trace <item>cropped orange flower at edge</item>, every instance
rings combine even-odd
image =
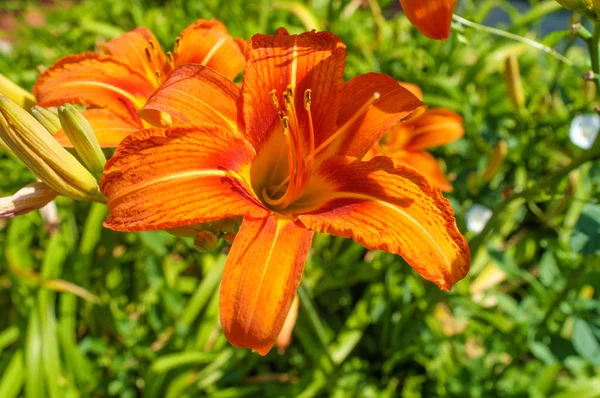
[[[456,113],[447,109],[439,108],[429,109],[420,116],[410,121],[397,124],[384,134],[365,156],[364,161],[380,155],[389,157],[397,164],[403,164],[413,167],[425,176],[429,181],[440,189],[447,192],[452,191],[452,186],[445,176],[437,160],[425,149],[447,144],[461,138],[464,134],[464,129],[462,125],[462,118]],[[404,87],[408,89],[420,99],[422,99],[422,92],[417,86],[406,83],[399,83]]]
[[[244,63],[245,40],[233,39],[221,22],[214,20],[209,21],[200,19],[182,31],[176,41],[173,53],[164,53],[152,32],[141,27],[119,36],[99,47],[104,54],[89,52],[64,57],[47,69],[38,79],[33,90],[39,105],[45,107],[58,106],[67,103],[86,105],[90,108],[83,113],[91,125],[102,147],[115,147],[123,138],[136,131],[153,125],[166,127],[171,124],[168,115],[156,115],[155,119],[142,120],[137,113],[144,105],[153,92],[164,82],[172,71],[179,66],[191,63],[197,63],[213,69],[229,79],[234,79],[242,70]],[[63,145],[72,146],[61,129],[54,137]]]
[[[274,35],[255,35],[248,44],[242,88],[210,69],[199,65],[186,65],[175,70],[159,90],[150,98],[141,112],[145,117],[163,111],[188,126],[148,129],[132,134],[121,143],[106,166],[100,188],[107,198],[110,214],[104,226],[119,231],[143,231],[181,227],[231,217],[244,217],[232,245],[222,278],[220,294],[220,319],[225,336],[234,346],[252,348],[264,356],[275,343],[297,291],[314,232],[322,232],[353,239],[369,249],[399,254],[423,276],[446,290],[466,275],[470,266],[469,248],[456,226],[452,209],[442,194],[413,169],[395,164],[387,157],[376,157],[367,162],[360,160],[385,131],[400,121],[418,115],[425,109],[423,103],[386,74],[368,73],[343,82],[346,51],[338,37],[327,32],[290,35],[282,28]]]
[[[400,0],[403,9],[405,14],[414,27],[418,29],[422,34],[431,39],[438,40],[444,40],[449,37],[450,33],[453,12],[456,5],[456,0]]]

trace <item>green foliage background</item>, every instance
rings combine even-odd
[[[49,235],[38,213],[0,221],[0,397],[51,397],[322,396],[392,397],[469,396],[600,397],[600,204],[600,167],[597,161],[587,163],[546,190],[534,191],[540,180],[560,170],[583,151],[569,142],[568,127],[575,114],[592,112],[598,102],[584,97],[582,72],[590,68],[586,50],[569,31],[568,23],[543,38],[539,23],[560,9],[554,1],[531,1],[532,11],[520,13],[505,1],[459,1],[458,15],[482,24],[491,10],[502,8],[512,21],[499,27],[556,48],[572,62],[570,66],[521,42],[500,37],[480,29],[459,26],[445,43],[430,41],[411,28],[395,1],[316,0],[305,3],[258,1],[114,0],[48,3],[4,0],[0,8],[19,17],[13,51],[0,54],[0,73],[30,89],[41,68],[68,54],[93,50],[96,44],[140,25],[153,30],[165,49],[170,49],[179,31],[199,18],[220,18],[234,36],[249,39],[255,32],[271,33],[281,25],[295,33],[306,30],[306,24],[337,33],[348,46],[346,78],[374,70],[421,86],[430,107],[442,106],[459,112],[465,119],[466,138],[435,151],[454,178],[455,191],[447,195],[453,204],[461,230],[466,232],[465,213],[475,203],[492,208],[503,202],[503,193],[531,188],[535,194],[511,203],[475,254],[470,274],[447,294],[421,278],[399,257],[382,252],[370,252],[350,241],[325,235],[316,236],[300,290],[301,306],[292,344],[282,355],[275,349],[265,357],[229,346],[218,327],[218,285],[226,256],[222,242],[216,251],[204,254],[195,251],[192,242],[163,233],[122,234],[101,228],[107,209],[59,197],[60,231]],[[519,57],[526,96],[526,107],[518,111],[508,100],[503,76],[504,58],[511,53]],[[0,194],[8,196],[35,178],[16,158],[0,154]],[[508,142],[508,154],[499,172],[489,182],[480,178],[498,141]],[[47,22],[35,28],[26,23],[26,11],[41,11]],[[64,280],[85,289],[87,301],[60,289]]]

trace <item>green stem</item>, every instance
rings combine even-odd
[[[598,46],[600,35],[600,29],[598,24],[596,24],[593,31],[592,36],[587,42],[590,55],[591,59],[592,69],[595,74],[598,74],[600,71],[600,64],[598,54],[599,44]]]
[[[453,16],[453,20],[463,25],[477,30],[482,31],[513,40],[526,44],[534,48],[544,52],[550,55],[569,66],[573,66],[572,62],[561,54],[553,49],[535,41],[518,35],[495,28],[473,22],[454,14]]]

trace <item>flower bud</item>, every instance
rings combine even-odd
[[[590,19],[595,22],[598,22],[598,17],[597,12],[600,8],[600,0],[556,0],[558,3],[567,9],[577,12],[577,13]]]
[[[299,309],[299,298],[297,294],[295,295],[292,305],[284,322],[284,324],[276,340],[276,344],[280,353],[285,351],[290,344],[292,340],[292,334],[298,317]]]
[[[508,96],[515,107],[521,108],[525,105],[525,100],[518,61],[515,55],[509,55],[505,61],[505,71],[504,73]]]
[[[45,108],[39,106],[35,106],[31,108],[30,112],[39,123],[43,125],[53,136],[61,127],[60,121],[57,115],[53,112]]]
[[[492,179],[500,170],[506,156],[508,147],[507,142],[503,140],[500,140],[494,149],[483,176],[484,181],[488,181]]]
[[[98,176],[102,174],[106,162],[106,158],[102,150],[90,124],[80,112],[76,110],[71,104],[66,104],[58,108],[58,116],[62,127],[80,158],[89,171]]]
[[[219,239],[216,235],[209,231],[204,230],[197,233],[194,241],[194,245],[196,249],[200,252],[207,252],[215,249],[218,244]]]
[[[25,186],[13,195],[8,197],[0,198],[0,217],[12,217],[24,214],[36,210],[40,209],[53,200],[58,194],[58,193],[45,184],[40,182],[38,182]]]
[[[31,171],[41,180],[57,192],[72,198],[82,200],[92,200],[104,202],[105,200],[99,189],[97,181],[89,171],[77,161],[77,159],[61,146],[41,124],[37,122],[35,118],[8,98],[0,96],[0,137],[19,159],[24,162]]]
[[[0,94],[7,97],[16,103],[23,108],[28,109],[35,105],[36,101],[33,95],[16,84],[1,74],[0,75]]]

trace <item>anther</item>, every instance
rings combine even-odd
[[[181,38],[179,35],[176,39],[174,47],[174,51],[176,52],[178,51]]]
[[[288,116],[284,116],[280,118],[284,129],[284,134],[285,134],[289,127],[289,118]]]
[[[174,63],[173,54],[171,52],[167,52],[167,59],[169,64],[173,64]]]
[[[157,49],[156,48],[154,42],[151,40],[149,40],[149,43],[153,50]]]
[[[279,103],[276,94],[276,90],[274,89],[269,92],[269,93],[271,100],[276,110],[280,109],[279,108]]]
[[[148,61],[148,62],[152,62],[152,60],[150,52],[148,48],[146,46],[145,50],[145,54]]]
[[[311,95],[311,89],[306,89],[304,95],[304,107],[307,111],[308,110],[310,109],[312,100]]]

